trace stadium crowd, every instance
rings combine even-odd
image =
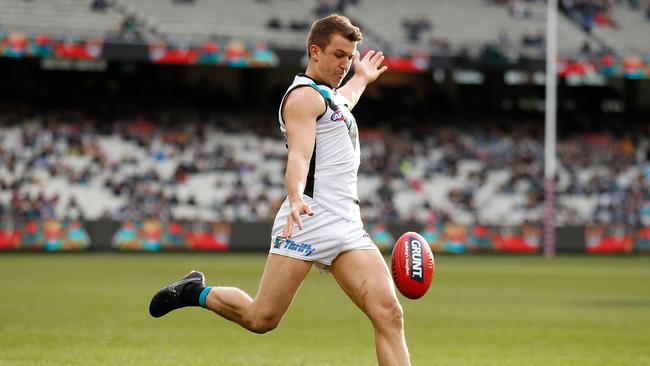
[[[0,120],[0,215],[14,218],[133,219],[152,217],[163,219],[216,219],[231,222],[269,221],[284,198],[283,174],[286,149],[272,116],[249,116],[219,115],[187,117],[187,123],[170,123],[163,119],[141,116],[98,122],[80,112],[43,114],[27,118],[4,115]],[[364,218],[368,223],[421,222],[444,219],[464,224],[518,224],[543,220],[543,136],[538,123],[530,122],[506,130],[491,125],[455,127],[450,123],[423,134],[416,131],[393,133],[390,126],[362,129],[362,160],[359,188]],[[650,129],[620,137],[606,132],[578,134],[558,141],[559,162],[556,221],[560,226],[618,222],[634,226],[650,224]]]

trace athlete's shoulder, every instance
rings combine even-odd
[[[317,102],[322,104],[322,98],[321,93],[314,88],[306,84],[304,87],[297,88],[287,95],[287,102],[300,103],[310,103]]]
[[[284,103],[284,112],[286,117],[293,114],[313,116],[316,117],[322,114],[324,110],[324,103],[322,95],[318,91],[311,87],[306,86],[293,90],[287,97]]]

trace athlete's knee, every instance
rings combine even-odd
[[[274,314],[255,314],[250,317],[245,324],[246,328],[255,333],[262,334],[266,333],[273,330],[277,328],[280,322],[281,317]]]
[[[369,307],[369,316],[374,326],[379,330],[397,330],[401,331],[403,327],[403,322],[404,316],[402,308],[400,304],[396,298],[391,298],[383,301],[379,301]]]
[[[279,320],[271,319],[262,319],[252,323],[250,330],[255,333],[262,334],[266,333],[273,330],[277,328],[279,324]]]

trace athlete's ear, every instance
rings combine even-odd
[[[309,46],[309,52],[310,58],[312,58],[316,61],[318,61],[318,52],[320,49],[317,45],[313,44]]]

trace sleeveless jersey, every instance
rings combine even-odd
[[[303,87],[311,87],[320,93],[324,100],[327,107],[326,112],[317,118],[316,125],[315,145],[310,163],[308,176],[304,194],[312,198],[327,210],[348,220],[355,221],[361,221],[357,187],[357,176],[360,163],[360,150],[358,132],[358,128],[355,120],[348,108],[349,101],[335,90],[310,78],[304,74],[298,74],[285,94],[280,105],[279,114],[279,120],[282,133],[286,136],[286,130],[283,115],[283,108],[286,98],[293,90]]]

